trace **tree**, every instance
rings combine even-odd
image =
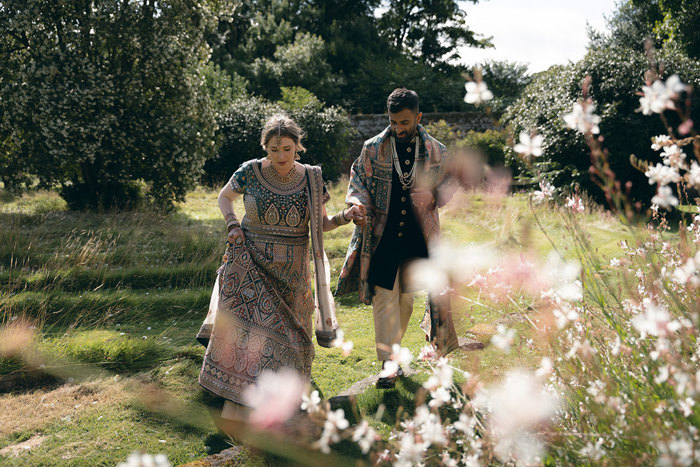
[[[492,110],[499,113],[503,112],[514,102],[518,99],[525,88],[532,80],[532,76],[528,74],[528,70],[527,65],[511,62],[490,60],[479,65],[484,80],[488,85],[489,89],[493,92],[494,97],[489,103]]]
[[[380,19],[380,28],[393,45],[396,50],[405,51],[427,63],[433,65],[444,63],[459,57],[458,48],[464,45],[479,47],[491,46],[490,39],[481,37],[467,27],[466,13],[456,0],[388,0],[385,5],[387,9]],[[479,0],[468,0],[474,4]]]
[[[679,46],[689,57],[700,58],[700,5],[697,0],[630,0],[631,5],[644,13],[648,25],[652,26],[655,34],[665,43]]]
[[[36,177],[42,187],[60,185],[62,194],[72,207],[126,207],[143,188],[149,200],[166,207],[183,198],[198,178],[203,162],[214,150],[215,114],[208,95],[204,75],[210,51],[205,39],[206,30],[216,26],[217,12],[225,6],[214,0],[205,0],[195,4],[187,0],[142,1],[80,0],[4,0],[0,5],[0,60],[3,64],[0,80],[0,143],[0,175],[7,180],[17,171]]]

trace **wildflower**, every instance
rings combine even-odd
[[[673,281],[683,285],[689,283],[694,287],[700,286],[700,250],[694,257],[688,259],[684,265],[675,269],[672,275]]]
[[[543,357],[541,360],[540,367],[536,371],[534,375],[541,378],[546,376],[550,374],[553,370],[553,365],[552,360],[548,357]]]
[[[423,361],[428,360],[435,360],[438,356],[437,351],[434,345],[430,344],[427,344],[423,347],[422,347],[419,353],[418,359]]]
[[[574,129],[582,133],[585,133],[589,131],[593,134],[598,134],[600,131],[598,125],[602,119],[598,115],[592,114],[595,109],[595,104],[591,102],[577,102],[573,104],[573,111],[570,113],[563,116],[563,118],[569,128]]]
[[[371,427],[369,425],[367,421],[363,420],[354,430],[352,439],[359,445],[363,454],[366,454],[378,438],[376,431]]]
[[[493,94],[488,88],[485,82],[481,81],[477,82],[473,81],[470,81],[465,84],[465,88],[467,92],[464,99],[465,102],[477,106],[484,102],[493,99]]]
[[[658,136],[652,137],[652,143],[651,148],[656,151],[661,150],[665,145],[662,143],[670,142],[670,136],[666,135],[660,135]]]
[[[476,421],[474,417],[470,417],[463,413],[461,413],[458,420],[453,423],[453,427],[457,430],[462,432],[466,434],[472,434],[476,425]]]
[[[673,332],[679,328],[681,324],[676,321],[672,321],[668,312],[663,306],[650,302],[645,304],[644,312],[637,315],[632,319],[632,325],[640,334],[643,339],[648,335],[658,336],[667,334],[669,332]]]
[[[656,195],[652,198],[651,202],[654,204],[669,210],[670,207],[677,206],[679,202],[677,198],[673,194],[672,190],[668,185],[659,187]]]
[[[564,261],[555,253],[551,253],[548,258],[547,264],[545,270],[551,284],[553,294],[560,299],[566,301],[582,300],[582,285],[578,279],[581,271],[580,263],[573,261]]]
[[[530,429],[540,423],[550,420],[554,415],[558,407],[558,400],[551,394],[546,392],[540,383],[539,379],[523,371],[516,370],[508,373],[504,381],[499,385],[479,392],[471,404],[479,410],[490,412],[491,416],[488,419],[489,428],[497,440],[495,452],[502,461],[506,461],[511,457],[515,457],[518,463],[529,464],[534,463],[536,458],[540,457],[544,448],[535,435],[529,432]]]
[[[524,158],[529,159],[532,157],[538,157],[542,155],[542,147],[543,137],[540,135],[531,136],[529,133],[522,131],[519,136],[519,143],[515,144],[513,148],[515,152],[521,154]]]
[[[688,397],[683,400],[678,401],[679,407],[681,411],[685,417],[688,417],[693,414],[693,410],[692,408],[695,404],[694,398]]]
[[[639,99],[641,112],[645,115],[651,115],[654,113],[661,113],[668,108],[673,108],[673,101],[671,100],[666,88],[660,80],[656,80],[651,86],[642,86],[643,96]]]
[[[560,329],[564,328],[570,321],[575,321],[579,316],[576,310],[571,307],[567,304],[563,302],[562,306],[555,308],[553,311],[557,326]]]
[[[400,449],[398,454],[396,456],[396,461],[393,466],[412,466],[422,463],[424,452],[428,449],[429,444],[423,440],[417,441],[415,435],[410,432],[402,432],[399,436]]]
[[[116,467],[170,467],[171,465],[164,454],[159,454],[154,456],[146,453],[142,454],[138,452],[134,452],[129,455],[126,462],[119,463]]]
[[[685,163],[686,155],[676,144],[672,145],[663,147],[663,151],[661,155],[663,159],[663,163],[671,167],[678,168],[686,169],[688,167]]]
[[[438,362],[433,371],[433,375],[423,384],[423,387],[432,391],[438,388],[451,388],[453,381],[453,370],[448,361],[444,356]]]
[[[336,339],[333,340],[332,345],[335,347],[340,347],[344,356],[349,356],[352,351],[354,345],[352,341],[344,341],[344,333],[342,329],[338,329],[336,333]]]
[[[692,187],[696,189],[700,189],[700,166],[694,161],[692,161],[689,172],[685,176],[686,182]]]
[[[669,376],[669,369],[668,365],[666,365],[659,368],[659,374],[654,378],[654,382],[657,384],[661,384],[667,381]]]
[[[610,266],[612,267],[616,267],[620,266],[621,263],[619,259],[615,257],[612,257],[610,261]]]
[[[245,401],[252,409],[250,416],[250,422],[259,429],[271,429],[279,426],[290,418],[300,407],[305,384],[296,371],[285,367],[277,373],[266,369],[258,378],[256,384],[249,387],[243,395]]]
[[[589,441],[586,445],[580,452],[580,454],[594,461],[598,461],[605,455],[605,451],[602,446],[603,444],[603,439],[599,438],[594,445]]]
[[[395,375],[400,365],[408,366],[413,359],[411,352],[406,348],[402,347],[398,344],[393,344],[392,349],[392,353],[390,357],[390,360],[385,362],[383,370],[380,372],[379,377],[391,377]]]
[[[566,207],[572,210],[572,212],[577,213],[584,212],[585,208],[581,198],[577,195],[567,197],[566,202]]]
[[[330,453],[330,443],[336,443],[340,441],[339,432],[348,428],[349,422],[344,418],[344,409],[338,409],[335,411],[330,411],[327,413],[327,417],[324,423],[324,428],[320,439],[316,444],[321,450],[323,452],[327,454]]]
[[[313,390],[308,396],[305,392],[302,396],[302,401],[300,406],[301,410],[307,411],[309,413],[314,413],[320,411],[320,405],[321,401],[319,393],[317,390]]]
[[[547,200],[552,199],[555,188],[553,185],[548,182],[544,181],[540,181],[539,184],[540,189],[533,192],[532,198],[535,203],[541,203]]]
[[[497,334],[492,336],[491,341],[495,346],[505,352],[509,352],[514,341],[515,331],[507,328],[500,323],[497,327]]]
[[[672,97],[676,97],[680,93],[687,91],[688,86],[682,83],[678,75],[674,74],[667,79],[665,85],[667,94]]]

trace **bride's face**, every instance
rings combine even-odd
[[[266,145],[266,149],[269,158],[274,168],[281,173],[286,173],[294,166],[295,156],[297,150],[297,146],[291,138],[282,136],[282,137],[273,136],[268,141]]]

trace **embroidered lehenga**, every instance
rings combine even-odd
[[[261,161],[253,160],[244,164],[234,173],[229,182],[233,191],[243,193],[245,212],[241,225],[245,240],[229,246],[215,286],[209,315],[197,337],[207,348],[199,380],[201,385],[218,395],[238,403],[245,403],[242,397],[245,390],[265,370],[277,371],[284,367],[291,367],[304,377],[310,379],[311,365],[314,356],[312,319],[316,308],[316,336],[320,345],[329,346],[337,324],[328,282],[328,265],[322,248],[321,205],[329,199],[318,168],[307,165],[305,173],[297,172],[287,179],[275,178],[272,166],[263,170]],[[315,259],[316,301],[311,286],[309,239],[311,233]]]

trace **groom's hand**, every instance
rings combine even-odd
[[[350,219],[357,225],[363,228],[367,221],[366,211],[366,207],[361,204],[357,204],[359,205],[354,205],[349,208],[346,212],[346,217]]]

